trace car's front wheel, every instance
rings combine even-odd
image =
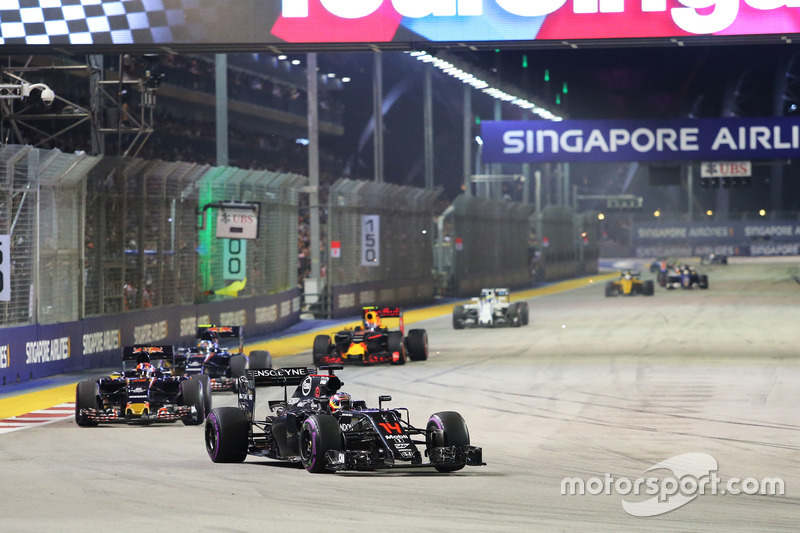
[[[327,471],[326,453],[330,450],[343,450],[343,440],[338,421],[331,415],[310,415],[303,423],[301,428],[299,445],[300,449],[301,463],[308,472],[315,473],[322,473]]]
[[[451,411],[437,412],[430,417],[426,427],[426,446],[429,453],[435,447],[451,446],[464,446],[470,444],[469,432],[466,423],[459,413]],[[435,466],[436,470],[440,472],[452,472],[462,469],[464,465]]]

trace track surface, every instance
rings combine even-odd
[[[531,325],[518,329],[453,331],[449,315],[414,324],[428,329],[431,351],[430,360],[398,367],[348,367],[340,373],[346,391],[375,405],[379,394],[392,394],[393,404],[410,407],[412,424],[423,425],[431,413],[443,410],[461,411],[469,426],[473,444],[483,447],[486,466],[446,475],[417,471],[312,475],[294,466],[251,458],[241,465],[215,465],[206,457],[202,428],[176,424],[144,427],[116,425],[79,429],[71,419],[0,435],[2,531],[155,531],[180,530],[238,532],[272,529],[473,531],[570,530],[795,530],[800,512],[800,364],[798,338],[800,286],[796,280],[799,263],[706,266],[711,288],[706,291],[657,291],[654,297],[604,298],[601,284],[529,299]],[[786,492],[784,496],[702,495],[672,512],[645,518],[626,514],[619,493],[580,496],[560,495],[564,477],[626,477],[632,480],[660,474],[646,471],[661,461],[686,453],[706,453],[717,460],[719,478],[783,478]],[[309,352],[275,360],[281,366],[310,365]],[[282,395],[281,391],[258,389],[259,411],[266,414],[265,401]],[[236,405],[233,394],[214,395],[215,406]]]

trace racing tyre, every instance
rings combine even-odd
[[[456,305],[453,309],[453,317],[452,315],[453,327],[455,329],[464,329],[464,316],[465,314],[463,305]]]
[[[256,350],[249,353],[249,367],[251,370],[260,369],[267,369],[272,368],[272,359],[271,355],[268,351],[264,350]]]
[[[238,381],[238,378],[245,375],[246,365],[247,367],[247,361],[246,357],[242,354],[233,355],[230,359],[229,368],[230,366],[230,375]]]
[[[520,327],[522,318],[520,308],[520,304],[517,302],[509,305],[507,309],[506,315],[509,322],[512,327]]]
[[[301,462],[308,472],[315,473],[321,473],[326,472],[326,462],[325,455],[330,450],[343,450],[343,439],[338,421],[332,415],[318,414],[307,418],[302,425],[300,435],[300,450]]]
[[[708,279],[707,275],[701,275],[698,284],[700,289],[708,289],[709,287]]]
[[[617,291],[614,283],[612,282],[607,282],[605,286],[605,296],[608,297],[612,297],[617,295]]]
[[[413,361],[423,361],[428,359],[428,339],[426,330],[422,329],[413,329],[409,331],[406,339],[408,351],[408,357]]]
[[[390,355],[392,355],[392,359],[391,364],[396,365],[402,365],[406,363],[406,347],[403,338],[403,334],[399,331],[393,331],[388,333],[387,344],[387,348]],[[396,352],[400,353],[397,361],[395,361],[393,355]]]
[[[90,420],[80,414],[81,409],[98,409],[97,389],[97,385],[95,381],[89,380],[78,382],[76,389],[75,418],[77,425],[81,427],[93,427],[98,425],[97,421]]]
[[[248,432],[248,423],[244,411],[234,407],[223,407],[213,409],[206,420],[205,431],[205,440],[207,453],[214,463],[238,463],[243,462],[247,454]]]
[[[205,405],[203,395],[203,389],[201,381],[190,379],[180,382],[181,405],[187,406],[195,408],[195,414],[190,418],[184,418],[182,422],[186,425],[200,425],[205,419]]]
[[[451,446],[462,446],[470,444],[469,434],[467,426],[464,420],[459,413],[451,411],[437,412],[430,417],[426,427],[426,447],[429,453],[434,447]],[[436,470],[440,472],[452,472],[462,469],[465,465],[454,465],[452,466],[435,466]]]
[[[202,385],[202,394],[204,406],[204,415],[208,415],[211,411],[212,407],[211,388],[211,382],[209,376],[205,374],[200,374],[192,377],[191,379],[199,381]]]
[[[331,340],[329,335],[317,335],[314,340],[312,352],[314,365],[318,366],[322,362],[322,358],[328,355],[330,350]]]
[[[654,293],[654,284],[652,280],[647,280],[643,282],[643,294],[646,296],[652,296]]]
[[[529,308],[527,302],[520,302],[518,305],[520,306],[521,318],[521,325],[529,325]]]

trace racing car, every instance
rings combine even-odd
[[[406,337],[403,316],[403,309],[399,307],[390,308],[386,307],[364,306],[362,310],[362,324],[351,329],[347,328],[336,333],[332,342],[329,335],[319,335],[315,337],[312,350],[314,365],[327,364],[359,363],[368,364],[388,362],[395,365],[401,365],[406,363],[407,358],[416,361],[428,360],[428,341],[426,329],[411,329]],[[382,321],[386,318],[395,318],[399,320],[399,330],[390,330]]]
[[[180,420],[186,425],[200,425],[211,408],[210,385],[208,375],[199,375],[192,378],[172,375],[170,368],[174,355],[173,346],[154,346],[137,345],[123,347],[123,370],[96,380],[89,379],[79,382],[76,387],[75,418],[77,424],[82,427],[96,426],[100,423],[137,423],[172,422]]]
[[[365,401],[353,401],[350,395],[340,390],[343,384],[334,371],[342,366],[326,366],[319,369],[299,367],[248,371],[239,380],[238,407],[220,407],[212,410],[205,424],[205,444],[209,456],[214,463],[242,463],[248,455],[299,463],[309,472],[316,473],[355,470],[367,471],[384,469],[433,467],[440,472],[453,472],[468,466],[482,466],[482,448],[471,446],[468,429],[462,417],[452,410],[432,414],[423,429],[410,425],[408,408],[384,408],[383,404],[392,398],[384,395],[378,397],[378,408],[368,408]],[[269,401],[270,411],[275,414],[260,418],[255,417],[256,386],[284,386],[284,400]],[[297,386],[292,396],[287,398],[289,386]]]
[[[728,257],[725,255],[710,253],[701,257],[701,265],[728,265]]]
[[[509,288],[483,288],[480,297],[472,297],[472,303],[461,305],[456,305],[453,309],[452,321],[454,329],[463,329],[467,327],[486,327],[505,326],[518,327],[529,324],[529,312],[527,302],[509,302]]]
[[[627,270],[620,273],[620,279],[607,282],[605,288],[605,297],[611,297],[621,295],[631,295],[642,294],[646,296],[652,296],[654,293],[654,282],[651,280],[641,280],[639,272]]]
[[[243,328],[239,326],[226,326],[202,325],[197,328],[196,338],[197,342],[196,346],[188,348],[179,348],[175,360],[175,373],[180,375],[193,376],[203,374],[209,376],[212,391],[235,391],[237,378],[242,375],[248,366],[252,369],[272,367],[271,353],[264,351],[254,351],[250,353],[249,359],[244,355],[243,342]]]
[[[665,285],[667,289],[674,289],[678,288],[687,289],[692,289],[695,285],[702,289],[709,289],[708,277],[704,274],[702,275],[697,272],[694,267],[684,264],[679,265],[675,265],[668,275],[667,280]]]

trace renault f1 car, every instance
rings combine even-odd
[[[198,375],[193,378],[172,375],[169,367],[173,360],[173,346],[127,346],[123,350],[123,370],[97,380],[85,380],[78,383],[76,389],[75,415],[76,423],[81,427],[96,426],[100,423],[137,423],[172,422],[180,420],[187,425],[200,425],[211,408],[210,385],[208,375]]]
[[[179,348],[176,356],[175,369],[176,374],[185,375],[190,377],[201,374],[209,376],[212,391],[235,391],[238,376],[243,375],[245,368],[272,368],[271,355],[266,351],[251,351],[249,358],[244,355],[243,340],[243,328],[239,326],[224,326],[204,325],[198,327],[196,337],[197,341],[196,346],[188,348]]]
[[[651,280],[641,280],[639,272],[628,270],[620,273],[620,279],[607,282],[605,288],[605,297],[611,297],[621,295],[631,296],[630,295],[642,294],[646,296],[652,296],[654,293],[654,282]]]
[[[709,285],[708,278],[706,274],[701,275],[691,266],[682,264],[680,265],[675,265],[668,275],[667,280],[665,285],[667,289],[674,289],[678,288],[687,289],[692,289],[695,285],[702,289],[708,289]]]
[[[488,327],[505,326],[518,327],[529,324],[529,312],[527,302],[509,302],[509,288],[483,288],[480,297],[472,297],[472,303],[461,305],[456,305],[453,309],[452,321],[454,329],[463,329],[469,327]]]
[[[385,363],[401,365],[406,363],[407,358],[416,361],[426,360],[428,356],[428,342],[426,329],[411,329],[405,337],[405,332],[402,307],[382,308],[368,306],[362,308],[362,325],[342,330],[336,333],[332,342],[329,335],[319,335],[315,337],[312,352],[314,365],[327,364],[360,363],[364,364]],[[396,318],[399,322],[399,330],[390,330],[382,321],[387,318]]]
[[[482,448],[471,446],[468,429],[462,417],[454,411],[439,412],[430,416],[424,429],[410,425],[408,409],[397,407],[384,409],[383,404],[392,400],[390,396],[379,396],[379,408],[368,408],[364,401],[353,401],[348,394],[340,391],[343,384],[333,371],[342,366],[327,366],[318,370],[300,367],[249,371],[239,379],[238,407],[222,407],[213,409],[205,424],[205,444],[209,456],[214,463],[242,463],[248,455],[300,463],[308,472],[317,473],[350,470],[381,470],[385,469],[431,467],[440,472],[453,472],[468,466],[482,466]],[[272,414],[261,419],[255,416],[256,392],[256,386],[284,386],[284,400],[268,401]],[[287,398],[289,386],[297,386],[292,396]]]

